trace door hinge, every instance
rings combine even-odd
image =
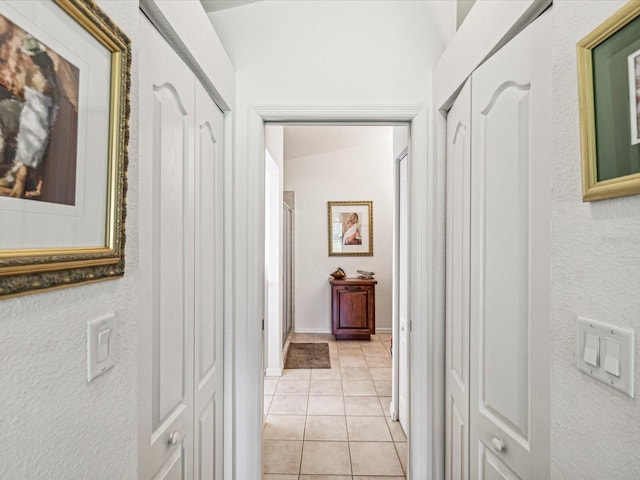
[[[265,329],[265,321],[266,320],[262,319],[262,331],[266,330]]]
[[[409,320],[409,331],[412,332],[412,320]]]

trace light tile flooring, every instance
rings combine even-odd
[[[329,344],[332,369],[284,370],[282,377],[265,377],[265,391],[264,406],[266,418],[263,437],[263,479],[268,480],[369,480],[405,479],[407,451],[406,437],[399,423],[390,421],[389,412],[391,393],[391,357],[389,352],[390,334],[373,335],[370,341],[336,341],[331,334],[292,334],[291,342],[325,342]]]

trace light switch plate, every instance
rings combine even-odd
[[[115,365],[117,356],[116,345],[116,335],[115,314],[112,313],[96,319],[91,320],[87,322],[87,378],[89,382],[110,369]],[[99,356],[105,357],[101,362]],[[105,345],[105,341],[109,342]],[[102,351],[102,355],[98,354]]]
[[[634,334],[633,330],[594,320],[578,317],[577,348],[577,365],[579,370],[617,390],[622,391],[634,399]],[[585,351],[587,334],[597,335],[599,339],[599,359],[598,366],[594,366],[585,361]],[[614,345],[619,351],[619,377],[606,371],[606,366],[603,360],[607,358],[607,345]],[[607,339],[614,341],[609,343]]]

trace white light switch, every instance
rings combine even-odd
[[[112,368],[116,362],[116,355],[115,314],[110,314],[87,322],[87,377],[89,382],[98,376]]]
[[[577,324],[578,329],[577,336],[577,366],[580,371],[601,382],[634,398],[634,359],[635,343],[633,330],[594,320],[579,317]]]
[[[599,367],[599,362],[600,348],[599,343],[600,337],[596,334],[589,332],[585,332],[585,345],[583,357],[584,361],[589,364],[595,367]]]
[[[610,338],[606,338],[605,352],[604,363],[604,367],[607,372],[617,377],[620,377],[620,360],[621,346],[620,342],[614,340]]]
[[[98,350],[97,359],[98,363],[105,362],[109,357],[109,343],[110,339],[111,329],[108,328],[98,332]]]

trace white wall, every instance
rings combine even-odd
[[[392,316],[392,254],[394,199],[393,170],[393,127],[364,127],[376,130],[376,140],[362,146],[329,151],[300,158],[290,158],[285,154],[284,189],[296,192],[295,225],[295,290],[296,332],[331,332],[331,310],[329,276],[340,265],[350,277],[356,277],[358,269],[376,272],[376,332],[390,332]],[[373,200],[373,225],[374,255],[370,257],[344,257],[328,256],[327,201],[366,201]]]
[[[125,256],[126,266],[124,278],[100,283],[10,299],[0,300],[0,425],[0,478],[15,479],[135,479],[137,467],[137,409],[138,281],[137,206],[138,158],[137,135],[138,85],[137,48],[135,48],[132,76],[130,132]],[[86,321],[111,312],[116,312],[118,360],[113,369],[88,384],[86,376]],[[138,40],[138,1],[101,1],[97,3],[130,38],[135,46]]]
[[[551,446],[552,478],[611,479],[640,478],[640,410],[638,373],[640,369],[640,252],[640,196],[586,203],[581,202],[581,181],[576,59],[576,43],[623,5],[625,1],[556,1],[553,8],[554,24],[553,51],[553,159],[552,226],[551,397]],[[636,331],[635,366],[636,400],[632,399],[580,373],[576,367],[576,319],[578,315],[632,328]]]

